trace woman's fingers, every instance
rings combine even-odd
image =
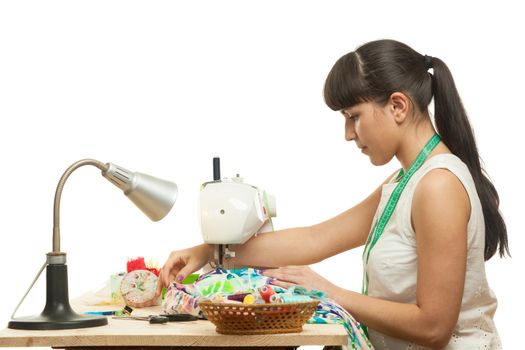
[[[274,279],[271,283],[281,286],[287,286],[300,285],[310,289],[314,289],[327,291],[332,289],[333,285],[331,283],[308,266],[288,266],[275,269],[269,269],[264,271],[263,274]]]
[[[157,297],[161,292],[163,287],[168,288],[171,284],[174,278],[179,272],[181,268],[183,263],[180,262],[180,256],[171,256],[166,262],[160,271],[159,277],[157,285]]]
[[[163,286],[162,277],[162,268],[159,272],[158,280],[157,281],[156,294],[155,294],[157,297],[161,295],[162,290]]]
[[[171,278],[169,277],[170,273],[164,268],[162,268],[159,274],[157,283],[156,296],[158,296],[161,294],[163,287],[169,287],[169,286],[171,282],[166,282],[166,280],[171,281]]]
[[[170,285],[174,277],[178,274],[180,270],[185,264],[183,259],[179,252],[171,252],[170,256],[163,267],[164,275],[163,273],[164,280],[164,284],[166,287]]]
[[[283,280],[290,280],[295,281],[304,277],[306,272],[308,272],[304,270],[309,268],[305,266],[288,266],[284,267],[280,267],[275,269],[267,269],[262,273],[266,276],[276,278]]]
[[[176,279],[178,283],[182,283],[183,280],[190,274],[194,272],[200,268],[201,267],[197,266],[194,260],[189,260],[188,263],[181,267],[181,268],[176,274]]]
[[[286,282],[278,280],[274,280],[270,283],[273,285],[275,285],[281,287],[285,289],[287,289],[291,287],[297,285],[289,282]]]
[[[169,287],[176,276],[178,283],[182,282],[187,275],[196,271],[205,265],[210,260],[210,256],[213,255],[213,247],[209,245],[200,245],[190,248],[171,252],[160,272],[159,277],[159,281],[157,287],[157,294],[160,294],[163,286]]]
[[[280,272],[286,275],[293,276],[303,276],[305,272],[306,271],[304,270],[309,268],[306,266],[284,266],[286,267],[281,267],[279,268]]]
[[[299,275],[289,269],[281,268],[277,268],[279,269],[269,269],[264,271],[263,273],[265,276],[270,277],[277,281],[284,283],[288,283],[292,285],[296,284],[300,284],[303,282],[302,281]]]
[[[280,272],[279,268],[275,269],[269,269],[265,270],[262,274],[265,276],[276,279],[280,279],[280,280],[284,279],[284,274]]]

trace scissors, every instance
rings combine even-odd
[[[163,314],[159,315],[139,316],[127,315],[113,316],[112,318],[116,319],[139,320],[143,320],[147,321],[151,324],[164,324],[170,322],[178,322],[191,321],[198,320],[198,317],[193,315],[187,314]]]

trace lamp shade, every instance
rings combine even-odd
[[[132,172],[114,164],[108,163],[108,169],[102,173],[108,180],[121,189],[130,200],[153,221],[159,221],[168,213],[176,201],[178,190],[176,184],[165,180],[141,173]]]
[[[132,182],[132,188],[124,193],[139,209],[140,209],[153,221],[159,221],[169,212],[176,200],[178,190],[176,185],[177,184],[148,175],[140,173],[135,173]]]

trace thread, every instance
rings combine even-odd
[[[271,286],[265,285],[259,289],[259,293],[266,303],[270,303],[270,297],[275,294],[275,292]]]

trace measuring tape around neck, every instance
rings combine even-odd
[[[368,237],[363,254],[363,284],[362,293],[366,295],[368,294],[368,287],[369,279],[366,269],[369,259],[370,253],[381,236],[386,226],[396,207],[402,192],[412,176],[422,165],[430,154],[441,140],[438,134],[434,134],[421,151],[406,173],[402,177],[392,193],[379,219],[374,226],[371,233]]]

